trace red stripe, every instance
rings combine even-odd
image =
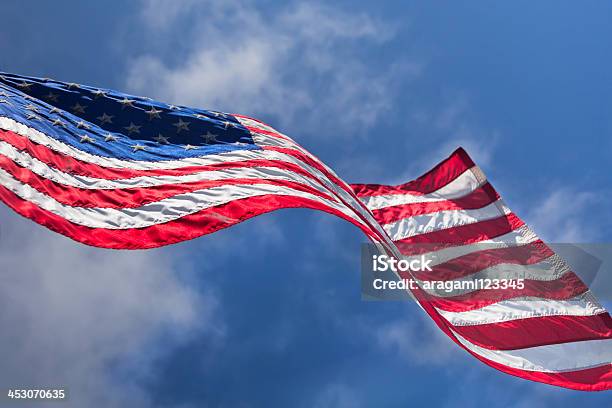
[[[454,210],[479,209],[499,199],[500,197],[490,184],[487,183],[465,196],[457,199],[432,202],[412,203],[388,207],[372,210],[375,219],[382,224],[387,224],[395,222],[402,219],[418,215],[429,214],[441,211]]]
[[[319,210],[338,216],[350,222],[358,227],[369,237],[376,236],[371,230],[337,210],[317,202],[305,198],[290,196],[267,195],[235,200],[226,204],[203,210],[197,213],[185,216],[176,220],[143,228],[120,230],[87,227],[78,225],[39,207],[33,203],[22,199],[4,187],[0,185],[0,199],[16,212],[54,231],[80,242],[92,246],[115,249],[142,249],[158,247],[196,238],[236,224],[258,215],[284,208],[307,208]]]
[[[607,312],[591,316],[546,316],[514,320],[505,322],[465,326],[454,326],[453,329],[472,343],[487,349],[500,350],[507,350],[570,342],[612,338],[612,319]]]
[[[423,301],[430,303],[439,309],[451,312],[462,312],[479,309],[484,307],[501,301],[525,297],[531,297],[544,298],[554,300],[566,300],[580,295],[587,291],[588,289],[576,274],[569,272],[557,279],[548,281],[524,280],[524,289],[481,289],[455,296],[443,297],[438,297],[428,293],[424,293],[422,297]]]
[[[230,114],[238,118],[242,118],[250,120],[259,124],[263,127],[270,128],[271,130],[271,126],[270,126],[258,119],[248,116],[240,114],[232,113]]]
[[[275,138],[281,139],[284,141],[288,142],[297,146],[299,146],[296,142],[286,136],[281,134],[278,132],[247,125],[248,126],[244,126],[251,132],[253,132],[262,134]]]
[[[521,378],[566,388],[583,391],[603,391],[612,389],[612,365],[608,364],[594,368],[556,373],[523,370],[509,367],[487,359],[471,352],[469,353],[486,364],[502,372]]]
[[[450,156],[424,175],[414,180],[407,183],[395,186],[391,186],[375,184],[353,184],[351,185],[356,194],[360,197],[394,194],[401,194],[405,193],[418,194],[427,194],[437,190],[451,182],[464,172],[474,166],[475,164],[462,148],[458,148]]]

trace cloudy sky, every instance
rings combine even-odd
[[[609,168],[612,154],[612,27],[609,22],[612,5],[563,2],[447,3],[338,1],[328,3],[231,0],[227,1],[39,2],[26,7],[18,0],[3,1],[0,29],[0,70],[116,89],[166,101],[258,117],[295,138],[350,182],[399,183],[417,177],[462,144],[513,208],[544,238],[553,242],[612,242],[612,173]],[[122,252],[90,248],[51,233],[1,207],[0,220],[0,386],[58,386],[67,388],[70,400],[63,407],[393,407],[421,405],[448,407],[601,407],[611,396],[563,390],[506,376],[475,361],[439,333],[414,304],[360,301],[359,250],[364,238],[357,229],[327,215],[301,210],[280,211],[193,241],[157,250]]]

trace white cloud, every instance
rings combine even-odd
[[[569,187],[562,187],[547,191],[544,197],[529,206],[525,212],[527,221],[541,238],[548,242],[557,243],[577,243],[592,242],[604,235],[609,224],[606,219],[605,207],[608,201],[605,192],[596,193],[588,191],[582,191]]]
[[[284,126],[299,123],[299,129],[350,129],[350,133],[339,133],[338,137],[351,137],[363,131],[391,107],[396,82],[419,75],[420,65],[409,61],[386,67],[359,57],[363,48],[380,46],[393,37],[394,29],[365,14],[343,11],[333,7],[313,4],[294,4],[273,12],[259,10],[246,1],[216,2],[199,2],[175,2],[169,11],[158,2],[146,2],[142,15],[154,44],[164,34],[180,26],[182,36],[189,45],[180,60],[165,59],[156,54],[150,53],[138,56],[130,62],[126,86],[135,92],[151,94],[160,99],[182,104],[259,116],[273,116],[275,125]]]
[[[207,336],[214,342],[223,336],[223,324],[217,316],[217,299],[213,292],[193,291],[173,268],[171,254],[165,250],[126,252],[90,248],[73,242],[2,209],[2,236],[0,242],[0,324],[3,329],[0,351],[0,383],[4,386],[67,386],[69,397],[68,406],[140,407],[151,405],[142,383],[155,376],[155,365],[158,359],[195,335]]]
[[[178,18],[189,11],[200,2],[197,0],[175,0],[170,2],[163,0],[148,0],[142,2],[141,13],[147,23],[152,27],[156,29],[166,29]]]

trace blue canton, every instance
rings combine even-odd
[[[0,77],[0,115],[12,118],[64,143],[94,155],[127,160],[157,161],[188,158],[239,150],[261,149],[253,141],[250,133],[234,116],[218,112],[171,105],[144,97],[130,95],[110,90],[40,78],[28,77],[2,73]]]

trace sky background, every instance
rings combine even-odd
[[[612,153],[612,46],[611,3],[539,2],[373,2],[339,1],[324,3],[226,1],[30,2],[4,0],[0,20],[0,70],[116,89],[173,103],[256,116],[294,138],[351,182],[400,183],[414,178],[463,145],[514,210],[549,242],[612,242],[612,173],[609,166]],[[59,386],[67,388],[70,400],[63,407],[396,407],[415,406],[458,407],[602,407],[610,404],[611,394],[570,391],[510,377],[479,363],[444,337],[414,304],[403,302],[365,302],[360,299],[359,250],[364,238],[355,227],[325,214],[302,210],[285,210],[253,219],[228,230],[162,249],[130,252],[92,249],[49,231],[1,207],[0,220],[0,386]]]

